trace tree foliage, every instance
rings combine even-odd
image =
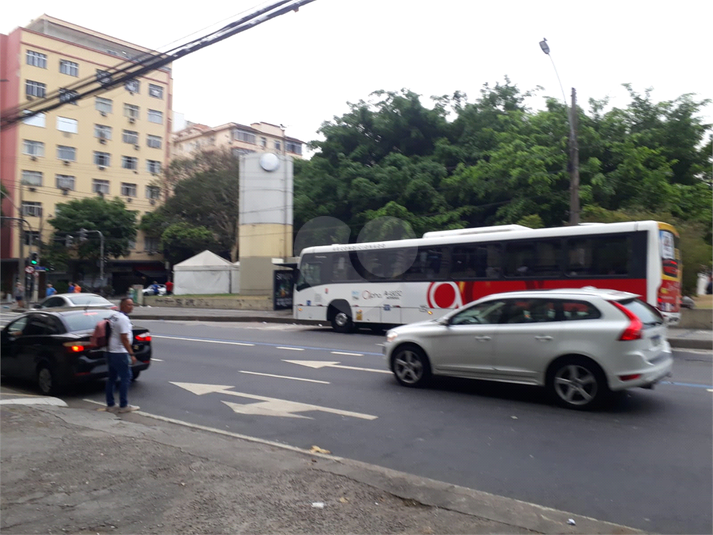
[[[82,260],[92,260],[91,265],[95,266],[100,257],[100,240],[98,234],[89,232],[86,241],[79,243],[79,232],[81,228],[100,231],[104,237],[104,256],[117,258],[128,255],[130,241],[135,240],[137,233],[136,212],[127,210],[124,202],[118,198],[106,200],[102,197],[91,197],[58,204],[56,216],[48,221],[55,229],[50,243],[45,246],[46,259],[55,265],[56,269],[65,266],[73,255]],[[74,238],[72,245],[66,248],[68,235]]]
[[[545,109],[535,112],[525,107],[525,100],[536,92],[522,92],[506,78],[503,84],[485,85],[473,103],[461,92],[435,98],[431,109],[423,105],[420,96],[407,90],[396,92],[376,91],[368,100],[349,105],[349,112],[324,123],[319,131],[325,139],[311,143],[315,156],[295,166],[295,228],[318,216],[331,216],[347,223],[353,242],[365,224],[376,217],[391,216],[407,221],[418,235],[431,230],[515,223],[536,227],[562,226],[569,218],[569,126],[566,107],[558,99],[545,99]],[[684,264],[711,243],[711,127],[701,121],[700,111],[708,102],[686,94],[672,101],[653,102],[650,89],[640,94],[627,85],[631,102],[624,108],[610,108],[607,100],[590,100],[588,110],[576,109],[580,158],[580,197],[583,210],[628,217],[657,214],[679,227],[694,246],[685,248]]]
[[[165,203],[156,210],[142,217],[140,228],[150,236],[161,239],[163,253],[175,263],[193,255],[188,251],[210,249],[219,254],[237,260],[238,225],[239,221],[239,160],[227,151],[199,152],[195,158],[174,160],[169,167],[167,177],[170,194]],[[193,242],[191,246],[182,247],[177,239],[180,234],[192,240],[201,235],[206,239],[203,246]],[[174,229],[167,235],[169,229]]]

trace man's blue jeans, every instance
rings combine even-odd
[[[106,354],[108,369],[108,377],[106,385],[106,402],[108,407],[112,407],[115,405],[114,390],[117,377],[119,380],[119,389],[120,407],[126,407],[128,404],[128,388],[131,376],[128,353],[111,353],[107,352]]]

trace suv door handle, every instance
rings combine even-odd
[[[475,339],[479,341],[487,341],[491,340],[491,337],[489,336],[482,335],[480,336],[475,336]]]
[[[554,338],[552,336],[544,335],[538,335],[540,336],[535,336],[535,339],[539,341],[550,341]]]

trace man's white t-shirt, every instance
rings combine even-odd
[[[113,353],[128,353],[121,341],[121,334],[128,334],[129,338],[129,343],[133,344],[133,338],[132,325],[128,316],[123,313],[117,313],[110,317],[109,319],[111,326],[111,334],[108,345],[108,352]]]

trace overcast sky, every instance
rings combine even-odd
[[[409,89],[423,96],[423,103],[430,106],[429,96],[463,91],[474,101],[484,83],[494,84],[507,76],[523,91],[542,85],[541,97],[528,103],[535,108],[544,106],[544,96],[563,97],[551,62],[537,43],[546,36],[567,97],[576,86],[580,105],[592,98],[610,97],[612,106],[625,106],[629,100],[621,84],[629,82],[639,92],[652,87],[654,101],[673,99],[685,93],[696,93],[699,99],[713,97],[711,65],[713,5],[712,0],[681,0],[671,3],[634,0],[525,1],[441,0],[317,0],[311,4],[174,62],[174,110],[184,114],[186,119],[214,126],[228,122],[250,123],[261,121],[287,125],[287,134],[305,141],[315,140],[321,123],[348,111],[347,102],[367,100],[372,91]],[[215,29],[264,4],[254,0],[220,0],[153,2],[127,0],[100,7],[95,0],[34,0],[30,2],[4,2],[0,32],[7,33],[44,13],[133,43],[160,50]],[[713,122],[713,107],[707,106],[705,120]]]

